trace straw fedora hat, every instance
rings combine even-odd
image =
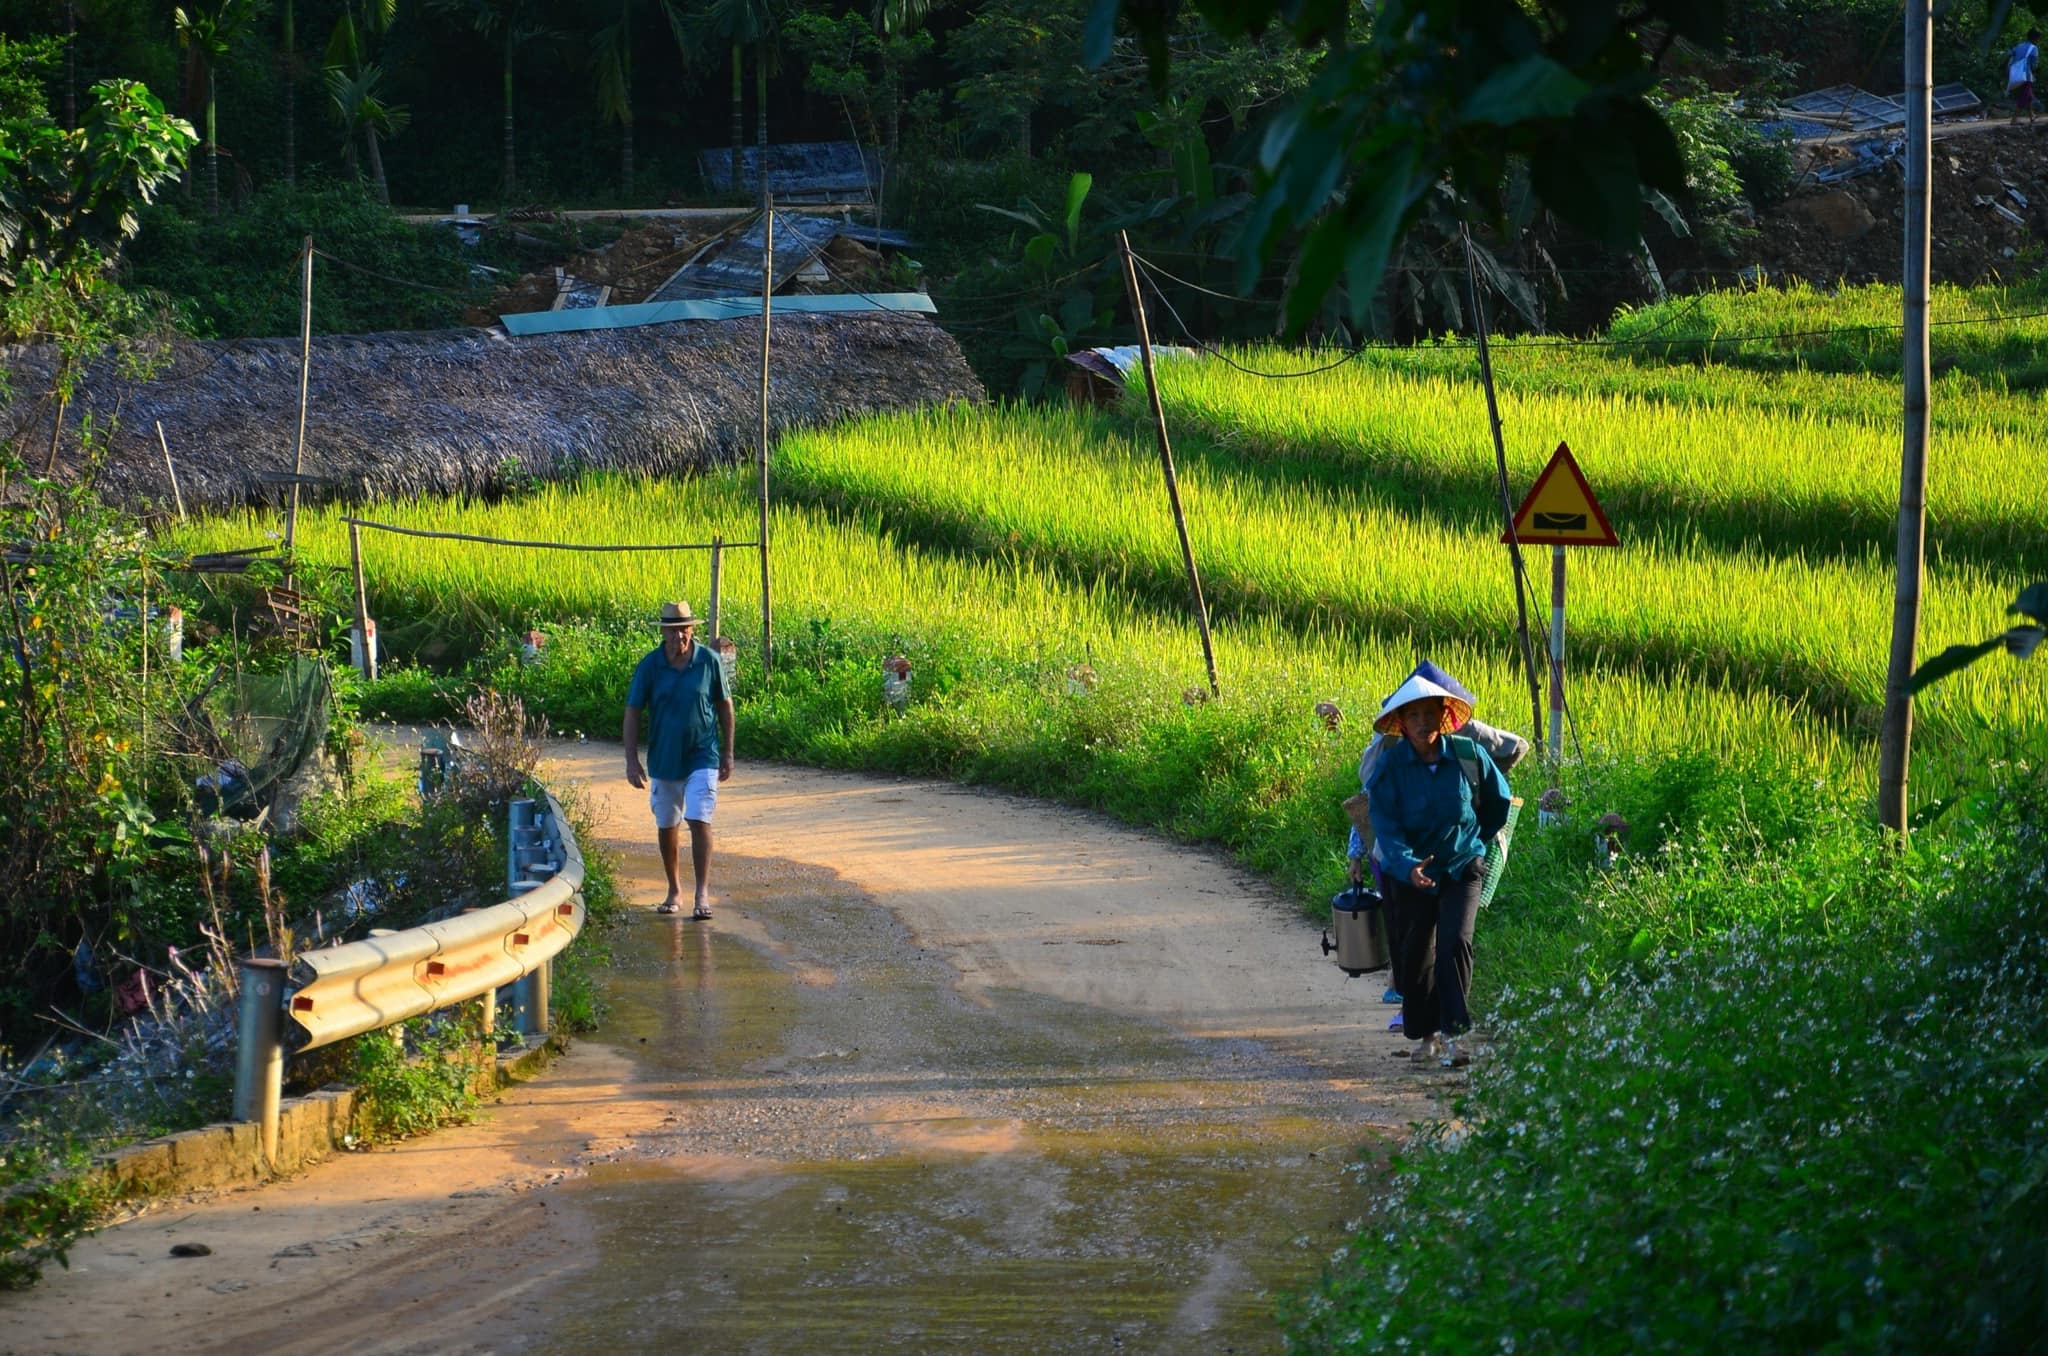
[[[655,624],[662,626],[692,626],[700,624],[701,620],[694,615],[688,602],[679,600],[667,602],[662,605],[660,615]]]
[[[1386,699],[1374,723],[1374,729],[1380,733],[1395,734],[1401,732],[1397,712],[1409,703],[1430,698],[1442,698],[1444,705],[1442,732],[1449,733],[1461,728],[1471,718],[1474,704],[1471,694],[1433,665],[1425,663]]]

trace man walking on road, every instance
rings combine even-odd
[[[719,784],[729,779],[733,765],[734,713],[718,656],[693,640],[696,621],[687,602],[664,603],[660,617],[661,644],[636,665],[626,697],[623,726],[627,780],[636,788],[649,788],[660,853],[669,889],[657,912],[667,915],[681,914],[680,831],[688,823],[695,888],[692,918],[710,919],[708,881],[712,844],[711,821]],[[644,770],[639,749],[643,712],[646,716],[648,752]]]

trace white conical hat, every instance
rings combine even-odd
[[[1458,729],[1471,718],[1473,707],[1470,699],[1418,673],[1409,678],[1385,700],[1374,724],[1375,731],[1392,734],[1401,732],[1397,716],[1399,709],[1412,702],[1429,698],[1441,698],[1444,702],[1445,717],[1443,731],[1447,733]]]

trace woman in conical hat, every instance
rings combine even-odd
[[[1455,1041],[1471,1026],[1469,1007],[1473,933],[1487,845],[1507,820],[1510,795],[1504,774],[1483,743],[1454,733],[1470,724],[1474,702],[1471,693],[1433,665],[1424,663],[1384,702],[1373,727],[1383,735],[1364,781],[1378,873],[1384,885],[1390,919],[1403,934],[1395,940],[1395,983],[1401,995],[1403,1032],[1415,1045],[1414,1058],[1436,1057],[1446,1068],[1466,1062]]]

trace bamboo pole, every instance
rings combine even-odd
[[[1909,785],[1913,708],[1909,685],[1915,664],[1923,588],[1926,517],[1925,506],[1929,436],[1929,289],[1931,228],[1930,161],[1932,12],[1929,0],[1906,0],[1904,27],[1906,133],[1903,286],[1903,431],[1897,535],[1895,601],[1881,732],[1878,798],[1881,823],[1903,840],[1909,832]]]
[[[360,671],[365,679],[373,681],[377,678],[377,665],[374,633],[367,609],[366,585],[362,555],[360,523],[350,522],[349,527],[351,562],[354,591],[356,637],[359,645]]]
[[[302,248],[302,337],[301,386],[290,498],[285,537],[286,577],[289,588],[296,565],[293,558],[300,493],[299,477],[303,474],[303,458],[309,386],[313,248],[313,238],[310,234],[304,237]]]
[[[1166,489],[1179,538],[1202,646],[1211,696],[1220,696],[1209,619],[1179,493],[1161,398],[1159,394],[1147,319],[1138,284],[1136,266],[1126,232],[1119,231],[1119,244],[1125,280],[1140,343],[1141,360],[1155,428]]]
[[[1476,265],[1468,231],[1461,227],[1480,366],[1497,466],[1497,482],[1514,580],[1517,609],[1517,634],[1527,677],[1532,711],[1531,736],[1543,729],[1542,703],[1533,644],[1529,628],[1527,601],[1526,566],[1515,530],[1515,507],[1509,486],[1502,427],[1491,364],[1486,314],[1478,285]]]
[[[723,537],[714,537],[711,549],[708,618],[709,636],[714,640],[720,637]]]
[[[61,433],[68,406],[68,396],[60,394],[56,411],[44,474],[46,479],[54,476],[56,468]]]
[[[160,421],[155,421],[155,428],[163,454],[179,520],[181,524],[186,521],[187,517],[176,475],[174,465]]]
[[[760,523],[757,536],[760,556],[762,624],[761,642],[764,682],[772,669],[772,612],[770,574],[770,441],[769,374],[773,272],[774,215],[771,196],[765,190],[765,149],[762,167],[764,240],[762,268],[761,355],[760,395],[759,500]]]
[[[711,550],[714,543],[618,544],[571,543],[540,540],[510,539],[464,533],[411,528],[345,516],[343,522],[371,530],[418,538],[461,541],[509,547],[602,553],[619,552],[657,552]],[[211,555],[239,554],[271,549],[267,547],[255,547],[243,552],[216,552]],[[725,546],[752,547],[758,543],[747,542],[724,542]]]

